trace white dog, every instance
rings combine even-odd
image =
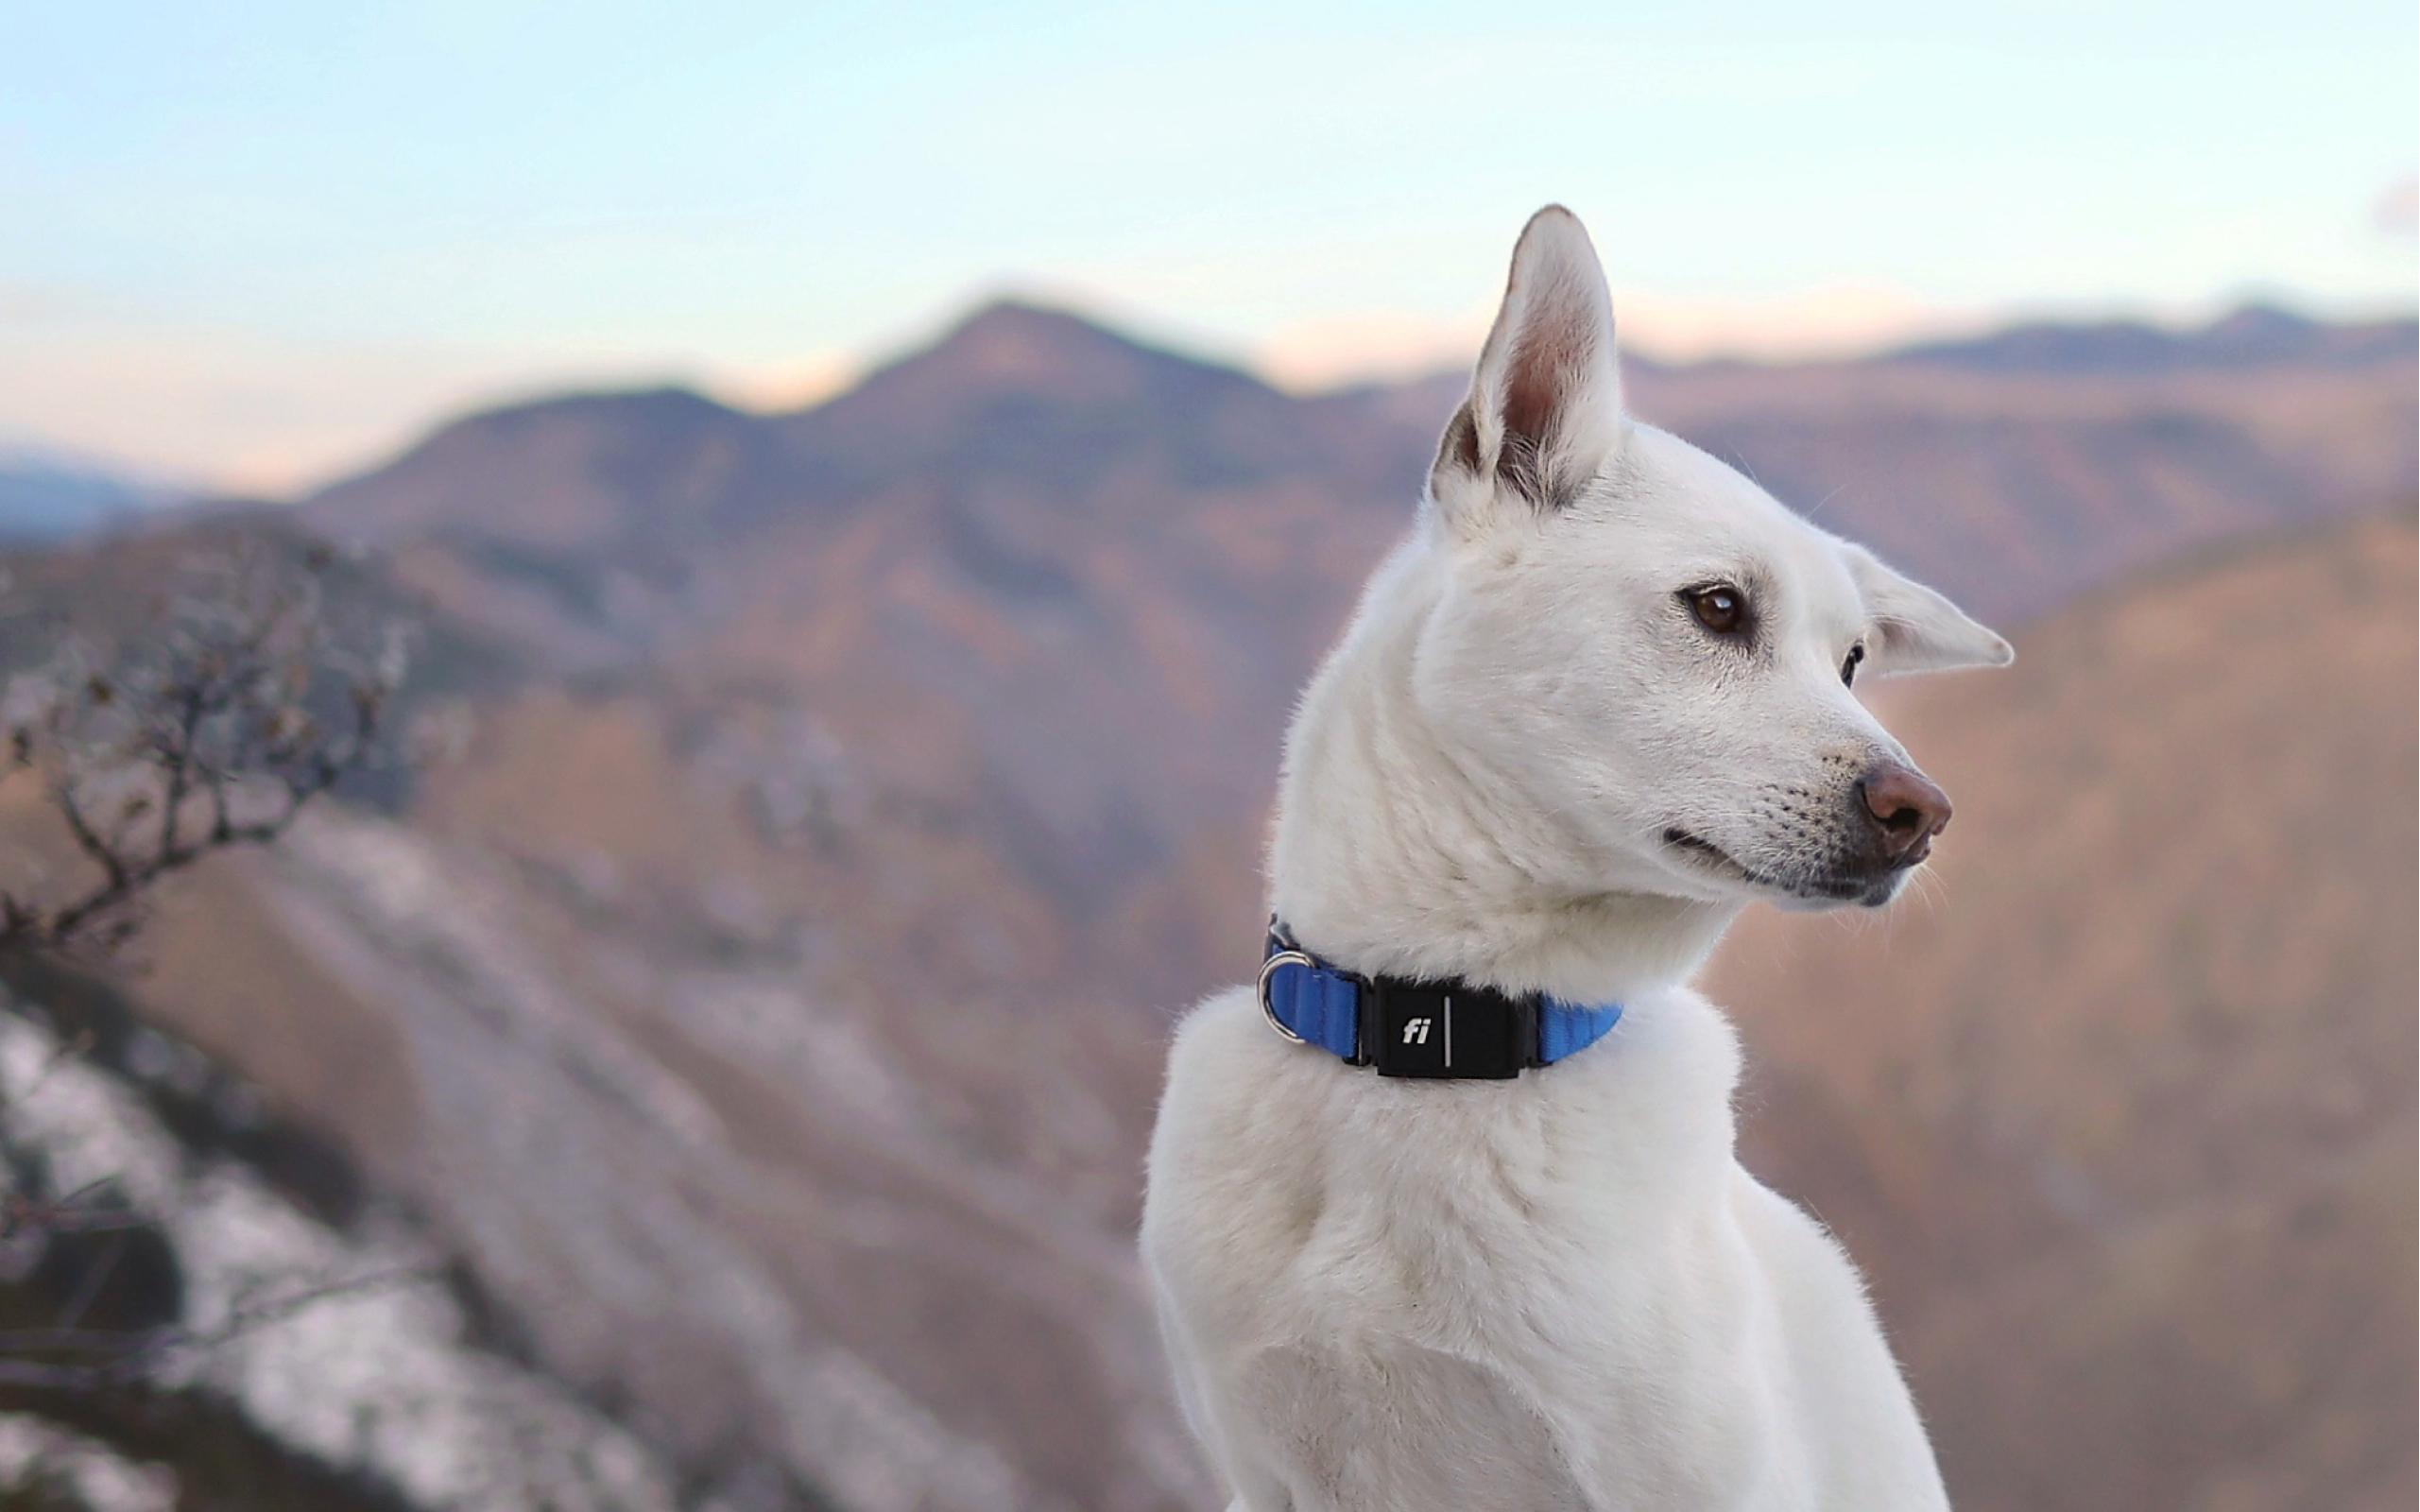
[[[1789,511],[1734,470],[1622,412],[1606,283],[1579,221],[1552,206],[1527,226],[1467,402],[1448,424],[1417,524],[1368,584],[1353,623],[1308,690],[1289,736],[1271,864],[1272,954],[1259,985],[1209,999],[1178,1032],[1152,1149],[1142,1240],[1189,1416],[1241,1507],[1261,1512],[1944,1507],[1945,1493],[1922,1427],[1850,1262],[1817,1223],[1746,1175],[1734,1157],[1735,1037],[1720,1013],[1683,984],[1746,902],[1883,904],[1924,858],[1950,806],[1849,691],[1855,676],[2008,662],[2010,646],[1939,596]]]

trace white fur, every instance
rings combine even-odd
[[[1273,1034],[1246,989],[1213,996],[1179,1030],[1151,1154],[1143,1245],[1190,1418],[1243,1509],[1313,1512],[1577,1508],[1933,1508],[1947,1504],[1928,1444],[1852,1266],[1822,1228],[1745,1174],[1732,1153],[1736,1040],[1721,1014],[1683,985],[1745,901],[1881,903],[1905,878],[1862,852],[1862,776],[1907,757],[1840,681],[1852,646],[1873,672],[2006,662],[2007,645],[1939,597],[1794,516],[1733,470],[1622,413],[1605,277],[1577,220],[1551,206],[1522,234],[1505,302],[1410,536],[1373,577],[1352,625],[1307,693],[1289,737],[1271,865],[1271,904],[1307,948],[1353,971],[1471,980],[1626,1007],[1612,1036],[1564,1062],[1505,1082],[1392,1081]],[[1736,584],[1756,607],[1756,635],[1726,640],[1691,616],[1689,590]]]

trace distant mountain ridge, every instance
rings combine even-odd
[[[802,410],[754,415],[682,389],[574,394],[474,415],[446,425],[390,463],[321,490],[302,506],[317,529],[382,545],[442,538],[477,561],[479,573],[568,603],[573,636],[601,628],[605,566],[665,601],[678,598],[697,552],[804,513],[835,517],[912,478],[954,495],[1014,493],[1077,506],[1113,480],[1169,503],[1213,490],[1298,486],[1401,515],[1416,495],[1435,434],[1465,382],[1460,374],[1306,397],[1282,393],[1245,372],[1153,347],[1065,312],[1004,301],[977,310],[930,347],[897,359],[835,399]],[[1787,503],[1834,511],[1853,532],[1992,613],[2040,610],[2094,576],[2094,565],[2057,555],[2070,522],[2019,549],[1941,537],[1938,518],[1909,519],[1888,475],[1912,444],[1968,475],[1928,478],[1927,514],[1984,489],[1999,534],[2076,509],[2137,516],[2152,557],[2171,539],[2267,527],[2329,508],[2374,505],[2414,469],[2408,443],[2364,414],[2359,455],[2273,456],[2280,418],[2252,414],[2261,375],[2337,387],[2354,401],[2390,411],[2407,391],[2420,332],[2411,320],[2337,326],[2255,305],[2196,331],[2175,333],[2138,323],[2022,326],[1974,340],[1925,344],[1854,361],[1785,366],[1633,364],[1631,392],[1640,413],[1748,467]],[[990,555],[1006,583],[1054,580],[1013,550]],[[970,558],[987,558],[975,506],[959,511],[958,536]],[[2082,447],[2082,455],[2044,459],[2043,447]],[[609,639],[656,634],[630,623]],[[2027,392],[2014,415],[1998,396]]]
[[[2420,322],[2409,318],[2343,323],[2322,322],[2274,306],[2251,304],[2201,328],[2176,332],[2135,320],[2085,324],[2032,321],[1971,339],[1919,343],[1885,352],[1877,360],[1940,364],[2000,372],[2136,374],[2202,369],[2234,369],[2281,364],[2351,366],[2411,357],[2420,346]]]
[[[0,447],[0,545],[49,544],[92,535],[173,505],[181,495],[181,490],[83,455],[48,448],[18,445]]]

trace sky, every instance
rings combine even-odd
[[[1926,4],[1324,5],[1232,0],[1215,6],[689,4],[86,0],[8,9],[0,52],[0,440],[76,448],[211,486],[287,493],[369,463],[450,413],[558,388],[678,381],[761,406],[808,401],[1002,292],[1057,301],[1300,387],[1443,367],[1476,346],[1523,218],[1549,199],[1576,209],[1605,254],[1625,340],[1662,356],[1824,354],[2029,316],[2201,318],[2256,296],[2331,316],[2410,311],[2416,298],[2412,175],[2420,165],[2420,21],[2409,0],[1987,6]]]

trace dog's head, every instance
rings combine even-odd
[[[1570,213],[1553,206],[1534,216],[1516,249],[1506,300],[1479,361],[1469,397],[1448,424],[1431,475],[1428,527],[1442,570],[1442,591],[1419,635],[1413,691],[1437,733],[1523,807],[1553,816],[1578,838],[1592,886],[1724,902],[1753,895],[1802,905],[1886,902],[1929,850],[1951,806],[1851,692],[1862,678],[2009,662],[2012,648],[1945,598],[1795,515],[1731,467],[1623,414],[1606,282],[1587,233]]]

